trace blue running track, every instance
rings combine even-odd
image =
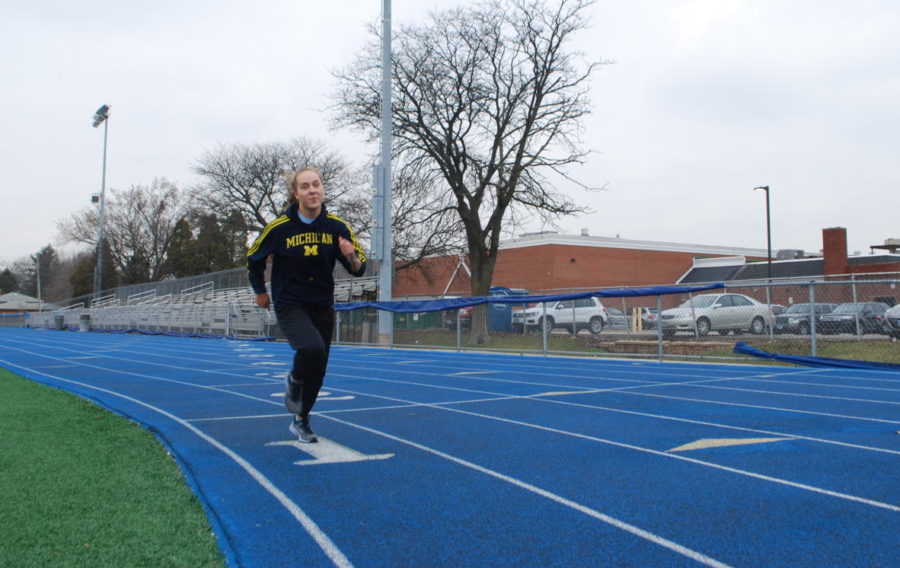
[[[0,365],[30,379],[86,397],[149,428],[172,450],[205,508],[231,567],[326,566],[394,567],[591,567],[595,566],[900,567],[900,373],[869,370],[669,363],[383,349],[336,346],[312,423],[322,443],[307,446],[292,440],[283,404],[283,377],[293,354],[285,343],[15,329],[0,329]]]

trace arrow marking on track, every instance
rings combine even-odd
[[[562,391],[552,391],[530,395],[530,397],[560,396],[568,395],[591,394],[601,393],[608,392],[608,389],[595,389],[591,390],[584,390]]]
[[[744,438],[742,439],[703,439],[668,450],[670,452],[688,451],[695,450],[722,447],[757,444],[785,441],[794,439],[792,438]]]
[[[324,438],[320,437],[318,443],[302,443],[295,440],[270,442],[265,446],[292,446],[310,455],[314,459],[296,461],[294,465],[317,465],[333,463],[347,463],[388,459],[396,455],[392,453],[384,454],[367,455]]]
[[[317,400],[334,401],[353,400],[355,397],[352,395],[336,397],[330,396],[331,392],[320,391],[319,396]],[[275,398],[280,398],[285,396],[285,393],[283,391],[270,394],[270,397]]]

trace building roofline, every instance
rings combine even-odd
[[[499,248],[502,250],[552,245],[579,246],[598,248],[611,248],[635,250],[645,250],[657,252],[678,252],[702,255],[722,255],[736,257],[766,257],[767,249],[755,249],[739,247],[733,247],[637,240],[608,237],[581,235],[566,235],[553,232],[543,232],[532,234],[525,234],[517,238],[501,242]]]

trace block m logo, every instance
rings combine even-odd
[[[318,245],[304,245],[304,256],[318,256]]]

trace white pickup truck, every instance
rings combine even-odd
[[[555,328],[561,328],[566,329],[572,333],[576,333],[581,329],[586,329],[595,334],[600,333],[607,324],[609,319],[608,312],[599,299],[592,297],[570,300],[563,300],[546,303],[546,312],[542,305],[538,305],[513,313],[513,327],[523,327],[526,331],[530,328],[535,328],[550,331]]]

